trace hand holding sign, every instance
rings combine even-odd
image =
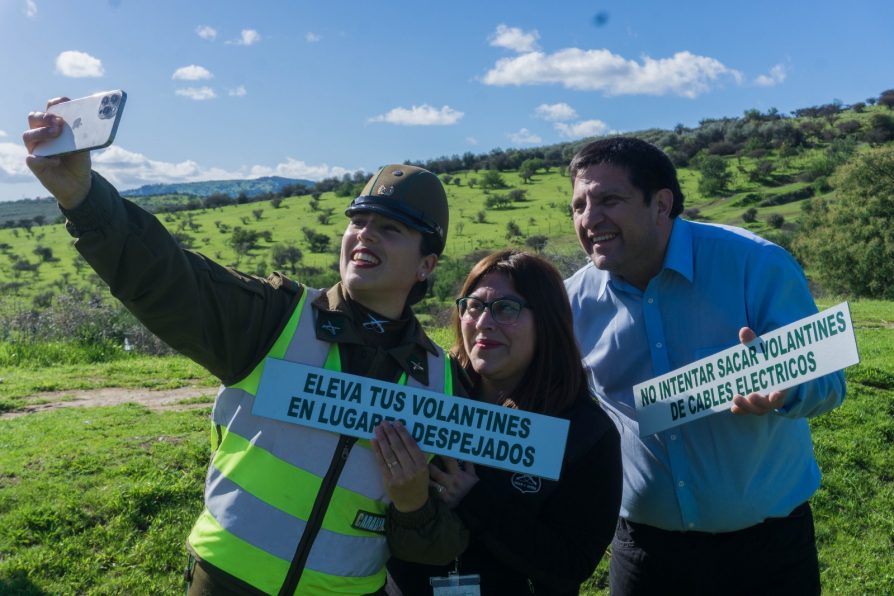
[[[846,302],[756,337],[748,327],[740,329],[740,339],[745,345],[738,345],[636,385],[633,390],[640,436],[646,436],[732,408],[739,414],[762,415],[784,406],[787,389],[858,363],[859,359],[849,308]]]
[[[374,428],[375,437],[371,442],[373,450],[387,493],[397,509],[402,512],[416,511],[424,506],[428,498],[429,473],[426,457],[419,448],[416,442],[402,424],[385,421]]]
[[[731,407],[731,413],[738,415],[755,415],[762,416],[783,406],[787,390],[773,391],[766,395],[756,392],[751,393],[746,396],[738,394],[733,397],[733,404]],[[743,327],[739,332],[739,337],[740,341],[743,345],[748,346],[758,338],[755,333],[750,327]]]
[[[467,462],[461,467],[456,459],[448,457],[442,457],[446,470],[440,468],[433,464],[430,465],[430,473],[432,477],[443,489],[438,495],[451,509],[455,508],[459,503],[469,492],[479,479],[475,471],[474,463]]]

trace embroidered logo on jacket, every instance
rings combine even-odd
[[[383,534],[385,533],[385,516],[368,512],[359,509],[351,526],[356,529]]]
[[[541,487],[541,480],[538,476],[533,476],[529,474],[515,473],[512,477],[511,482],[514,487],[522,493],[536,493],[540,491]]]

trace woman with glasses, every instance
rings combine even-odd
[[[484,402],[570,419],[570,427],[559,481],[459,462],[453,458],[439,457],[430,465],[406,429],[396,424],[378,426],[374,448],[391,502],[386,527],[393,557],[387,566],[395,584],[406,595],[431,594],[430,580],[450,574],[480,576],[480,594],[577,594],[581,583],[590,577],[611,540],[617,519],[621,490],[619,438],[613,424],[591,396],[572,328],[572,316],[562,280],[553,266],[539,257],[509,249],[487,256],[474,266],[464,283],[453,322],[455,341],[452,352],[469,377],[469,395]],[[429,565],[438,540],[452,539],[468,531],[469,546],[458,559],[442,561],[443,567]],[[412,463],[395,472],[384,463],[396,459]],[[430,507],[429,499],[440,500],[448,507]]]

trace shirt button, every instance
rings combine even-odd
[[[677,435],[675,434],[671,434],[670,437],[671,440],[675,441],[677,439]]]
[[[656,348],[662,348],[663,346],[662,342],[658,342],[654,345],[656,345]]]
[[[652,304],[654,301],[654,299],[652,298],[648,298],[647,300],[648,304]]]
[[[678,486],[680,487],[684,487],[685,486],[685,482],[681,480],[681,481],[678,482]]]

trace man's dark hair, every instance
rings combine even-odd
[[[652,194],[656,191],[666,188],[672,192],[674,200],[669,217],[674,218],[683,211],[684,196],[680,187],[675,168],[666,154],[654,145],[634,137],[614,137],[596,141],[587,145],[574,156],[569,165],[569,174],[573,185],[577,176],[591,166],[603,163],[626,169],[632,185],[642,191],[646,205],[651,203]]]

